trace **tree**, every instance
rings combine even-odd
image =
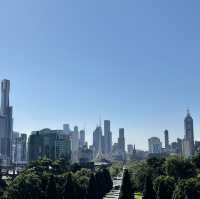
[[[46,193],[46,198],[49,199],[57,199],[58,198],[57,191],[56,181],[54,176],[52,174],[51,176],[48,183]]]
[[[89,179],[89,184],[87,192],[88,192],[87,197],[87,199],[96,199],[98,196],[98,192],[96,180],[94,174],[91,174],[90,181]]]
[[[192,179],[185,180],[181,180],[177,185],[173,194],[173,199],[196,199],[200,198],[200,183],[198,178],[190,178]]]
[[[153,187],[156,194],[156,198],[159,199],[168,199],[172,198],[172,196],[175,186],[175,182],[174,178],[167,176],[159,176],[159,177],[155,179],[154,183],[154,187]]]
[[[103,169],[103,172],[102,172],[105,182],[106,188],[106,192],[109,192],[113,187],[113,182],[109,172],[107,169]]]
[[[7,187],[6,181],[2,179],[2,174],[0,170],[0,198],[2,198],[4,192],[6,187]]]
[[[8,199],[29,199],[34,199],[43,198],[44,196],[44,192],[41,188],[41,184],[42,184],[41,180],[39,176],[33,173],[28,173],[30,174],[22,174],[17,177],[10,185],[7,192],[8,192]]]
[[[192,161],[196,168],[200,170],[200,153],[197,154],[197,155],[192,158]]]
[[[131,181],[129,173],[127,169],[125,169],[122,182],[122,186],[121,187],[119,199],[133,199],[134,197],[134,191],[132,187]]]
[[[196,176],[196,170],[194,165],[189,159],[185,159],[177,157],[173,157],[168,159],[167,160],[165,164],[166,171],[167,175],[175,178],[176,180],[181,179],[185,179],[190,178]]]
[[[67,177],[67,182],[66,182],[63,194],[63,199],[70,199],[68,198],[72,199],[76,199],[75,187],[74,183],[72,179],[72,175],[70,172]]]
[[[143,193],[143,197],[141,198],[146,199],[155,199],[156,197],[155,198],[155,193],[153,189],[153,185],[151,177],[148,173],[145,178],[144,188]]]

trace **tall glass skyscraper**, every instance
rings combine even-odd
[[[184,123],[185,135],[184,139],[185,143],[185,152],[189,155],[193,155],[194,153],[194,134],[193,123],[193,119],[190,114],[189,109],[187,112],[187,116],[185,118]],[[187,147],[187,151],[186,149]]]
[[[12,108],[9,103],[10,85],[10,81],[5,79],[4,79],[1,84],[1,102],[0,121],[0,156],[2,163],[3,164],[8,165],[11,163],[12,155],[12,141],[13,127]]]

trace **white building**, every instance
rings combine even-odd
[[[155,137],[151,137],[148,141],[149,149],[149,153],[157,153],[158,154],[162,152],[162,144],[159,138]]]

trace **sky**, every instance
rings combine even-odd
[[[177,137],[183,138],[184,134],[183,121],[188,107],[194,119],[195,139],[200,140],[200,25],[200,1],[172,0],[161,1],[157,0],[83,0],[9,0],[0,2],[0,79],[6,78],[11,80],[11,95],[10,102],[14,110],[14,130],[29,134],[34,130],[39,130],[44,128],[61,129],[64,123],[69,123],[73,129],[76,124],[80,128],[86,128],[88,142],[92,143],[92,133],[100,119],[110,119],[114,142],[118,139],[118,128],[125,127],[126,144],[136,144],[137,149],[147,149],[148,145],[147,139],[153,136],[157,136],[164,142],[163,130],[169,129],[170,141],[175,141]]]

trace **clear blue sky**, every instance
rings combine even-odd
[[[184,136],[183,122],[188,106],[195,121],[195,138],[200,140],[200,26],[200,1],[172,0],[161,1],[157,0],[129,0],[125,1],[119,0],[28,0],[1,1],[0,10],[0,79],[7,78],[11,80],[12,85],[11,102],[14,107],[14,126],[15,130],[26,133],[46,127],[55,128],[61,128],[63,123],[69,123],[73,126],[77,125],[82,128],[86,125],[88,138],[91,142],[92,132],[96,125],[99,117],[112,120],[112,129],[115,141],[118,134],[117,130],[120,126],[125,128],[127,143],[135,143],[137,148],[143,149],[147,148],[147,139],[152,136],[159,136],[163,141],[163,132],[165,128],[169,129],[171,141]]]

